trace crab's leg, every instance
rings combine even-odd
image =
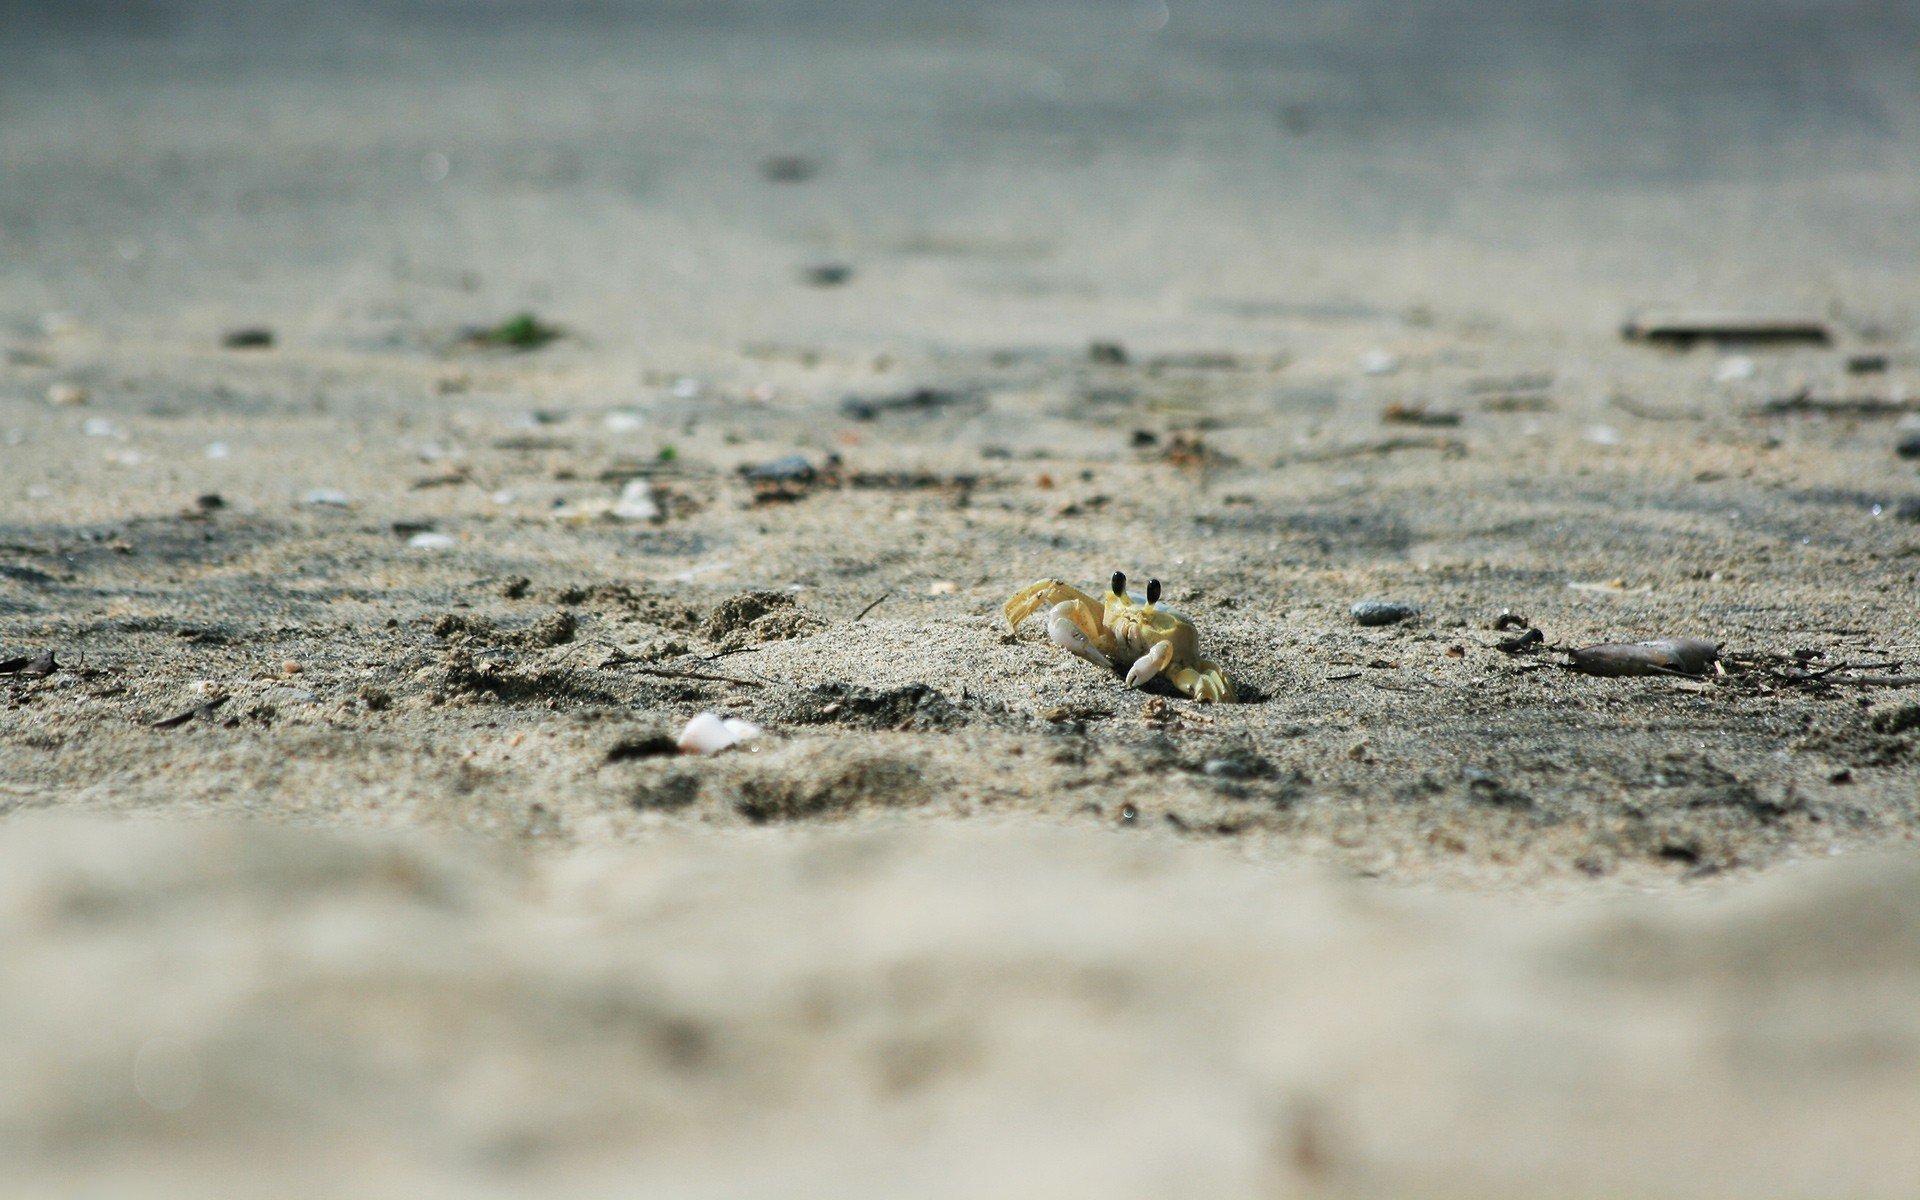
[[[1046,579],[1031,584],[1017,592],[1006,602],[1003,610],[1010,629],[1016,631],[1020,623],[1044,608],[1050,609],[1065,601],[1073,600],[1084,602],[1092,612],[1100,612],[1100,603],[1078,589],[1055,579]],[[1099,630],[1103,627],[1097,620],[1089,633]]]
[[[1168,673],[1168,678],[1180,691],[1202,702],[1237,702],[1237,694],[1231,682],[1217,665],[1203,660],[1194,667],[1180,667]]]
[[[1173,656],[1173,646],[1168,640],[1155,643],[1148,653],[1136,659],[1126,675],[1126,686],[1133,688],[1142,686],[1166,669]]]

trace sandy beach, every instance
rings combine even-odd
[[[1496,3],[836,4],[154,3],[0,7],[0,425],[0,1079],[0,1154],[16,1194],[358,1196],[1911,1196],[1920,1187],[1920,477],[1920,18],[1897,3],[1623,4],[1547,13]],[[1055,577],[1099,594],[1113,572],[1162,583],[1242,702],[1201,705],[1161,680],[1135,690],[1000,612],[1024,584]],[[1570,671],[1569,649],[1678,638],[1714,643],[1717,664],[1636,678]],[[701,711],[752,722],[759,736],[711,757],[672,746]],[[1369,600],[1409,611],[1391,624],[1355,620]]]

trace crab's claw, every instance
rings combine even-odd
[[[1050,611],[1047,626],[1049,637],[1055,644],[1104,669],[1112,670],[1111,661],[1092,642],[1074,619],[1074,612],[1080,602],[1069,600],[1055,605]]]
[[[1141,687],[1165,669],[1173,659],[1173,645],[1168,640],[1155,643],[1148,653],[1135,660],[1126,676],[1126,686],[1133,688]]]

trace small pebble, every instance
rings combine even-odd
[[[274,347],[276,338],[272,329],[261,326],[238,328],[223,334],[222,345],[229,349],[264,349]]]
[[[760,167],[760,175],[769,182],[780,183],[801,183],[813,178],[819,170],[819,164],[811,158],[796,154],[777,154],[762,160]]]
[[[760,464],[741,467],[741,473],[750,480],[805,482],[814,478],[816,472],[812,464],[804,455],[792,454]]]
[[[226,442],[216,442],[209,443],[203,448],[203,453],[206,458],[212,460],[228,459],[231,455],[231,448]]]
[[[1380,376],[1390,375],[1398,371],[1402,362],[1398,356],[1383,350],[1373,350],[1362,354],[1358,360],[1358,368],[1363,375]]]
[[[89,398],[89,392],[83,387],[70,383],[60,383],[50,386],[47,395],[47,400],[50,405],[64,407],[85,405]]]
[[[1349,611],[1355,621],[1362,626],[1384,626],[1404,621],[1418,615],[1419,609],[1414,605],[1378,600],[1366,600],[1354,603]]]
[[[959,590],[958,585],[951,581],[942,580],[931,583],[927,590],[928,595],[937,596],[956,594]]]
[[[1920,432],[1915,432],[1907,435],[1900,439],[1895,448],[1898,456],[1904,459],[1920,459]]]
[[[1588,427],[1585,432],[1585,439],[1592,444],[1603,446],[1612,446],[1620,444],[1622,437],[1620,431],[1613,427],[1603,424],[1596,424]]]
[[[452,535],[441,532],[426,531],[413,534],[408,541],[409,548],[437,551],[452,549],[456,544],[456,540]]]
[[[289,675],[295,675],[303,672],[303,666],[300,662],[293,660],[284,660],[280,667],[282,674]]]
[[[801,281],[815,287],[832,287],[842,285],[850,281],[854,273],[853,268],[845,264],[835,263],[824,263],[808,266],[801,271]]]
[[[1246,764],[1232,759],[1219,758],[1207,760],[1202,767],[1203,774],[1219,778],[1242,779],[1251,777],[1253,772]]]
[[[314,488],[302,494],[301,502],[308,505],[334,507],[349,507],[352,502],[351,497],[345,492],[338,489],[326,488]]]
[[[1713,379],[1718,383],[1729,383],[1750,380],[1756,373],[1756,364],[1752,358],[1744,355],[1730,355],[1721,359],[1716,366]]]
[[[606,414],[603,419],[603,425],[609,432],[622,433],[636,432],[642,430],[645,425],[644,414],[634,410],[616,410]]]
[[[697,399],[702,393],[703,387],[700,381],[696,377],[684,376],[676,379],[672,387],[672,394],[677,398],[685,400]]]
[[[90,418],[83,424],[82,431],[85,436],[99,438],[109,438],[119,436],[120,428],[108,419],[97,418]]]

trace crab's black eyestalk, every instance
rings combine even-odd
[[[1155,604],[1161,596],[1161,584],[1157,579],[1153,579],[1148,582],[1146,593],[1148,605]]]
[[[1117,596],[1125,596],[1126,577],[1123,572],[1115,572],[1112,577],[1111,584],[1112,593]]]

